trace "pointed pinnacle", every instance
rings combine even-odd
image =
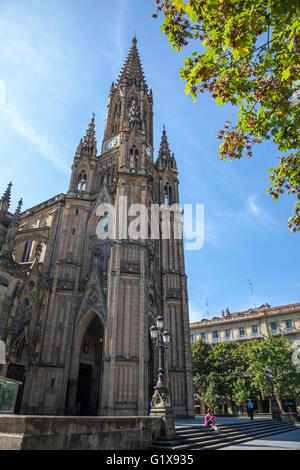
[[[159,153],[159,158],[170,158],[170,151],[167,138],[166,133],[165,125],[163,125],[163,132],[160,146]]]
[[[76,154],[82,154],[84,153],[90,155],[95,154],[97,151],[97,144],[95,134],[95,113],[92,113],[92,117],[87,130],[83,138],[82,137],[76,151]]]
[[[18,203],[17,207],[12,217],[10,224],[12,226],[18,226],[21,212],[21,209],[23,202],[22,198],[21,198]]]
[[[136,45],[137,40],[135,36],[132,41],[132,45],[130,49],[124,64],[118,78],[117,85],[124,81],[128,79],[132,79],[134,78],[143,82],[145,87],[147,88],[147,86],[142,68],[140,59]]]
[[[95,113],[92,113],[92,117],[88,128],[85,135],[84,140],[90,140],[90,139],[94,140],[95,138]]]
[[[21,212],[21,208],[23,203],[23,199],[21,198],[18,203],[17,210],[16,208],[15,214],[18,214],[18,216]]]
[[[11,191],[12,183],[11,181],[8,185],[8,186],[2,197],[0,202],[3,204],[3,202],[6,206],[6,209],[8,209],[10,205]]]

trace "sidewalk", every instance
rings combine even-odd
[[[297,429],[283,433],[276,434],[268,437],[263,437],[259,439],[254,439],[250,441],[222,448],[221,450],[296,450],[300,450],[300,427]],[[204,426],[204,417],[203,416],[191,419],[175,419],[175,426],[198,426],[200,427]],[[246,423],[251,421],[248,417],[242,416],[244,417],[217,417],[217,424],[221,425],[239,423]],[[272,418],[270,417],[264,417],[266,418],[256,417],[252,422],[254,429],[255,427],[255,422]]]
[[[245,443],[237,444],[233,446],[224,447],[224,448],[220,450],[281,450],[285,451],[290,450],[300,450],[300,427],[299,429],[281,434],[277,434],[273,436],[268,437],[259,439],[255,439],[251,441]]]
[[[182,418],[175,419],[175,425],[178,426],[200,426],[204,425],[204,416],[194,418],[190,419],[185,418],[181,419]],[[224,424],[245,423],[250,422],[250,421],[249,417],[241,416],[243,417],[217,417],[217,424]],[[263,418],[260,417],[254,418],[253,422],[263,420],[270,419],[272,418],[268,416]]]

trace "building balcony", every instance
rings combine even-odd
[[[296,332],[296,328],[294,327],[290,327],[292,328],[285,328],[284,330],[284,334],[294,333]]]
[[[243,340],[247,339],[247,335],[245,334],[243,335],[237,335],[236,338],[238,340]]]
[[[254,333],[251,333],[251,338],[259,338],[263,336],[258,332]]]
[[[220,338],[212,338],[212,343],[219,343],[220,342]]]
[[[278,335],[282,332],[278,329],[274,330],[270,330],[269,333],[273,335]]]
[[[224,337],[224,341],[233,341],[233,336],[227,336],[229,337]]]

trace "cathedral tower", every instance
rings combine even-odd
[[[145,415],[157,381],[158,353],[152,346],[149,330],[158,315],[162,315],[171,334],[171,340],[167,355],[168,366],[167,375],[173,410],[177,416],[194,416],[187,291],[182,238],[174,237],[175,213],[171,213],[169,238],[162,237],[162,215],[158,217],[158,227],[152,225],[152,208],[165,204],[166,208],[179,203],[177,166],[174,155],[170,151],[166,133],[164,128],[157,160],[153,159],[153,98],[145,79],[137,48],[137,41],[135,37],[119,77],[110,90],[103,138],[98,155],[95,134],[95,114],[91,119],[89,126],[75,153],[68,193],[59,195],[21,214],[20,229],[16,237],[15,260],[21,262],[26,245],[32,238],[38,247],[38,254],[25,257],[29,275],[13,300],[7,330],[2,336],[7,343],[8,359],[6,370],[15,370],[9,366],[17,363],[23,367],[24,387],[20,408],[22,413],[75,414],[79,411],[84,415]],[[27,312],[28,349],[16,357],[19,330],[12,335],[14,318],[22,316],[22,311]]]

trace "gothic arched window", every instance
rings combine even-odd
[[[135,169],[137,169],[138,165],[138,151],[136,147],[134,145],[130,150],[130,159],[129,164],[130,168]]]
[[[28,262],[30,259],[31,252],[33,241],[27,241],[24,246],[24,249],[21,261],[22,263],[24,262]]]
[[[115,105],[114,112],[114,117],[118,116],[119,118],[121,111],[121,102],[122,101],[118,100]]]
[[[83,171],[79,174],[77,186],[77,190],[80,191],[84,192],[86,189],[86,183],[87,177],[85,172]]]
[[[121,106],[121,100],[119,99],[116,103],[114,107],[113,119],[112,128],[112,135],[113,135],[119,132],[120,128],[120,124]]]
[[[167,204],[171,205],[172,203],[172,189],[169,183],[167,182],[164,188],[164,203]]]

